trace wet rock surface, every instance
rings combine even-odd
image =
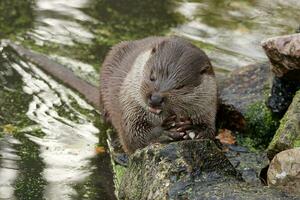
[[[218,124],[224,125],[224,120],[227,129],[236,130],[244,137],[250,138],[251,146],[266,148],[268,144],[271,140],[277,129],[279,124],[279,120],[269,109],[266,104],[266,100],[270,93],[272,81],[272,73],[268,63],[259,63],[240,68],[231,72],[227,78],[223,79],[218,82],[220,98],[221,99],[222,107],[230,106],[234,108],[236,112],[229,112],[230,116],[225,116],[219,113],[218,114]],[[230,126],[227,125],[227,121],[231,122]],[[232,116],[241,116],[235,118]],[[236,129],[237,127],[241,129]]]
[[[279,153],[275,156],[270,164],[268,171],[268,185],[282,189],[290,193],[298,193],[300,196],[300,189],[299,191],[300,185],[300,148],[294,148],[296,149],[291,149],[283,151]]]
[[[234,180],[237,175],[236,171],[231,164],[213,142],[209,140],[198,141],[192,140],[188,140],[164,145],[160,144],[156,144],[137,151],[131,158],[128,168],[122,180],[119,190],[119,199],[164,199],[168,197],[173,198],[185,195],[195,182],[196,180],[204,184],[208,182],[224,181],[230,179]]]
[[[166,144],[168,145],[157,144],[150,146],[138,151],[132,155],[128,168],[123,177],[118,191],[119,195],[119,199],[141,200],[142,199],[284,199],[296,199],[296,197],[287,196],[287,194],[279,191],[260,186],[260,184],[250,185],[243,181],[232,165],[212,141],[208,140],[191,140]]]
[[[286,111],[291,103],[296,91],[300,89],[300,81],[292,80],[287,79],[289,78],[280,78],[275,76],[273,80],[272,88],[270,97],[268,99],[267,104],[271,111],[278,116],[283,116],[283,115]],[[300,75],[299,78],[300,80]]]
[[[264,153],[255,153],[247,151],[242,151],[244,152],[230,150],[225,154],[226,156],[235,168],[241,175],[244,181],[251,184],[256,185],[261,185],[263,180],[261,180],[260,175],[262,169],[268,166],[269,162],[269,161],[266,154]]]
[[[296,147],[300,147],[300,91],[298,91],[294,97],[292,103],[289,107],[283,118],[281,119],[280,126],[277,131],[273,138],[273,139],[269,146],[267,150],[269,159],[270,158],[271,160],[276,154],[277,153],[287,149],[295,148]]]
[[[219,82],[218,84],[220,96],[223,104],[232,105],[238,110],[244,114],[249,106],[254,103],[261,100],[265,100],[266,96],[271,88],[271,73],[269,67],[267,63],[258,63],[260,64],[246,66],[233,71],[227,78]]]

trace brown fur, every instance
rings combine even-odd
[[[217,89],[213,69],[207,56],[201,50],[184,40],[176,37],[152,37],[144,39],[128,42],[123,42],[113,47],[107,56],[101,69],[100,76],[101,85],[100,88],[101,105],[104,112],[108,119],[116,129],[123,147],[126,152],[131,153],[137,149],[144,147],[150,143],[157,141],[157,138],[163,133],[162,122],[171,114],[175,114],[179,117],[185,117],[190,118],[192,122],[205,137],[213,138],[215,133],[215,121],[217,105]],[[164,97],[165,100],[162,109],[163,111],[159,116],[148,111],[147,100],[152,93],[157,93]],[[156,80],[150,80],[151,75]]]

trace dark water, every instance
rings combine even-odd
[[[300,24],[300,0],[254,0],[234,1],[204,0],[192,1],[170,0],[145,0],[141,1],[123,0],[0,0],[0,39],[8,38],[18,42],[27,47],[43,53],[70,68],[81,77],[96,85],[98,81],[97,71],[109,48],[120,41],[141,38],[152,35],[179,35],[187,38],[206,52],[212,60],[214,66],[221,71],[234,69],[244,65],[265,60],[266,58],[260,47],[260,41],[271,36],[293,33]],[[97,113],[80,96],[52,79],[41,71],[36,66],[17,56],[13,51],[1,45],[0,50],[0,199],[113,199],[112,177],[109,165],[109,158],[107,154],[97,154],[95,150],[96,146],[105,146],[106,137]]]

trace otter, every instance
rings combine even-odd
[[[113,47],[105,59],[100,72],[100,100],[102,109],[107,119],[116,129],[123,148],[128,154],[132,153],[137,149],[142,148],[151,143],[176,140],[182,138],[187,139],[189,131],[197,138],[209,138],[213,139],[215,135],[215,126],[217,107],[217,86],[213,69],[209,59],[204,52],[195,46],[183,39],[178,37],[150,37],[144,39],[133,41],[123,42]]]
[[[139,40],[123,42],[113,47],[106,57],[100,70],[100,89],[80,79],[70,70],[40,54],[26,49],[9,41],[5,43],[13,48],[17,53],[36,64],[55,78],[82,94],[95,108],[99,109],[103,115],[116,129],[124,151],[129,154],[152,143],[194,138],[207,138],[214,139],[217,107],[217,87],[214,72],[209,59],[204,52],[184,39],[172,36],[174,37],[151,37]]]

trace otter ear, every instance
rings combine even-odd
[[[206,64],[201,70],[200,74],[214,74],[213,69],[213,68],[210,63],[208,64]]]
[[[157,50],[157,46],[156,46],[152,48],[151,53],[152,54],[154,54]]]
[[[164,40],[160,42],[153,47],[151,51],[151,54],[153,54],[157,52],[158,48],[164,46],[166,42],[165,40]]]

